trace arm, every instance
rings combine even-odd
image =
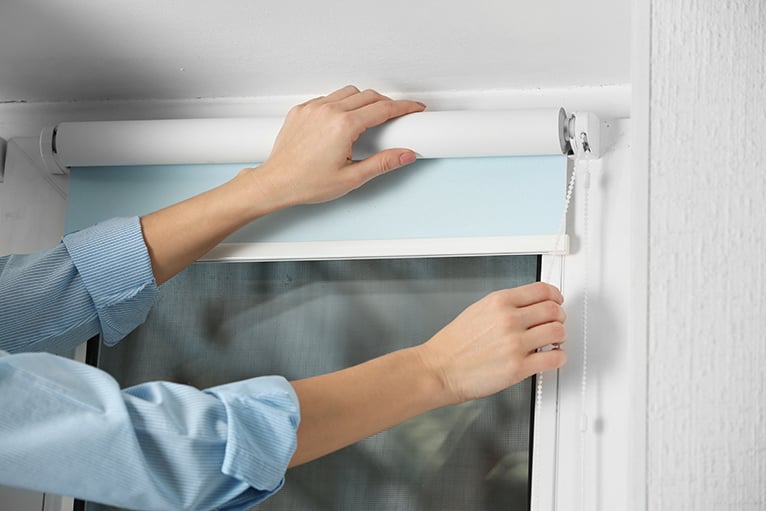
[[[198,509],[245,510],[281,488],[285,468],[294,448],[299,413],[295,396],[289,384],[281,377],[254,378],[201,391],[191,387],[167,382],[152,382],[121,390],[110,376],[96,368],[45,353],[26,353],[11,355],[0,355],[0,484],[60,494],[132,509]]]
[[[139,224],[133,219],[114,220],[67,236],[58,246],[38,254],[0,258],[0,348],[10,352],[47,350],[65,352],[101,332],[107,345],[116,343],[144,320],[157,294],[156,285],[164,282],[211,249],[232,232],[264,215],[293,205],[326,201],[343,195],[378,175],[414,161],[414,152],[404,149],[389,149],[360,162],[350,162],[352,144],[364,130],[394,117],[422,110],[423,104],[410,101],[393,101],[373,91],[361,92],[350,86],[292,108],[278,137],[268,161],[257,168],[244,169],[232,180],[207,192],[141,218]]]
[[[84,230],[67,235],[54,247],[34,254],[0,257],[0,349],[13,353],[25,351],[47,351],[65,353],[100,332],[107,346],[116,343],[138,324],[142,323],[157,294],[151,267],[138,218],[111,219]]]
[[[259,167],[245,169],[229,182],[202,194],[142,218],[142,226],[157,283],[161,284],[210,250],[227,236],[250,222],[275,211],[295,205],[328,201],[339,197],[360,186],[374,177],[415,161],[415,153],[405,149],[389,149],[360,162],[351,162],[352,145],[365,130],[398,116],[424,110],[423,104],[411,101],[394,101],[373,91],[361,91],[350,85],[331,94],[294,107],[289,113],[267,161]]]
[[[432,409],[494,394],[536,373],[560,367],[567,360],[564,350],[536,351],[550,344],[559,344],[565,342],[563,299],[558,290],[546,284],[538,283],[493,293],[468,308],[426,343],[416,347],[395,352],[341,371],[292,382],[300,403],[301,415],[297,450],[291,461],[291,466],[299,465],[379,432]]]

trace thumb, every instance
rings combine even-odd
[[[365,182],[375,177],[386,173],[416,161],[417,157],[416,152],[406,149],[388,149],[371,156],[354,164],[353,169]]]

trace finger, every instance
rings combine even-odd
[[[567,338],[566,330],[563,324],[559,322],[553,322],[540,325],[526,331],[522,336],[522,345],[526,351],[530,352],[544,347],[553,344],[559,345],[565,343]]]
[[[566,314],[562,306],[552,300],[547,300],[523,307],[517,309],[519,315],[521,326],[525,328],[532,328],[538,325],[554,321],[564,323],[566,319]]]
[[[348,85],[329,94],[330,95],[316,97],[297,106],[304,106],[308,104],[321,104],[341,100],[352,95],[359,93],[359,90],[356,86]]]
[[[362,107],[355,111],[356,117],[362,128],[367,129],[381,124],[387,121],[404,115],[423,111],[425,107],[424,103],[408,100],[392,100],[388,101],[377,101]]]
[[[346,97],[339,101],[339,106],[343,109],[347,111],[355,110],[373,103],[380,101],[391,101],[391,99],[371,89],[366,90]]]
[[[328,95],[318,99],[317,103],[326,103],[340,101],[352,96],[359,94],[359,90],[356,86],[352,85],[349,85],[337,90]]]
[[[567,361],[568,357],[566,352],[561,349],[554,349],[550,350],[536,352],[531,354],[526,358],[524,363],[526,376],[528,376],[556,369],[562,367]]]
[[[355,163],[348,168],[348,171],[354,173],[359,176],[360,180],[359,186],[364,183],[377,176],[391,171],[416,161],[416,155],[413,151],[406,149],[389,149],[380,152],[361,161]]]
[[[539,282],[534,283],[514,288],[506,291],[508,295],[509,303],[514,306],[519,308],[528,306],[537,303],[550,300],[558,304],[562,304],[564,300],[559,290],[550,284]]]

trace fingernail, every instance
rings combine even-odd
[[[405,152],[407,153],[402,153],[399,158],[399,161],[400,165],[406,165],[411,163],[414,162],[417,158],[416,154],[413,152]]]
[[[424,108],[424,109],[428,107],[427,106],[425,103],[418,101],[415,102]]]

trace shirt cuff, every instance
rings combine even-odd
[[[246,483],[258,491],[251,493],[255,501],[261,501],[279,490],[284,483],[284,476],[297,444],[297,430],[300,420],[300,409],[297,396],[292,386],[281,376],[265,376],[210,388],[205,391],[216,396],[224,403],[227,413],[227,443],[222,468],[223,473]],[[251,506],[258,502],[245,502],[230,503],[232,509],[240,509],[241,505]]]
[[[114,345],[144,321],[158,294],[157,286],[152,273],[151,262],[143,237],[139,217],[108,220],[86,229],[67,235],[62,240],[95,305],[101,328],[103,342],[107,345]]]

